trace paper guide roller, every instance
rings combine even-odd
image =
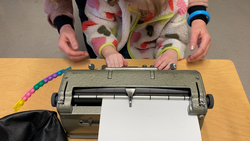
[[[191,97],[191,92],[189,88],[182,88],[184,89],[177,88],[156,88],[154,87],[150,88],[148,87],[126,88],[118,87],[120,88],[114,87],[105,88],[101,87],[95,88],[91,87],[93,88],[74,88],[72,94],[72,106],[101,106],[102,100],[103,98],[116,99],[129,99],[130,107],[132,106],[132,99],[163,99],[170,100],[174,99],[183,100],[189,100],[190,95]],[[130,97],[130,93],[132,94]]]

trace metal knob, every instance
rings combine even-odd
[[[51,103],[52,107],[56,107],[57,105],[58,97],[58,93],[53,93],[51,97]]]
[[[102,70],[105,70],[107,66],[106,65],[102,65]]]
[[[214,107],[214,99],[212,94],[207,94],[206,97],[207,106],[210,110],[211,109]]]
[[[170,64],[170,68],[171,70],[175,70],[176,69],[176,65],[177,64],[174,63]]]
[[[95,69],[95,65],[93,64],[89,64],[88,66],[89,70],[94,70]]]

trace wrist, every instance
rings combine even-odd
[[[61,34],[66,31],[66,32],[70,31],[74,31],[71,25],[70,24],[66,24],[64,25],[60,28],[59,34],[60,33]]]
[[[201,25],[206,26],[206,24],[203,20],[199,19],[194,20],[191,24],[191,28],[192,27],[196,25]]]
[[[169,47],[167,47],[161,50],[161,52],[157,55],[157,59],[160,55],[165,54],[168,52],[178,53],[177,54],[178,59],[180,59],[181,55],[179,49],[175,47],[171,46]]]
[[[176,50],[174,49],[168,49],[162,54],[167,53],[169,53],[178,54]]]
[[[101,52],[102,56],[105,58],[111,54],[118,53],[114,48],[113,46],[109,45],[108,45],[104,47]]]

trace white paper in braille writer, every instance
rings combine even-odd
[[[151,141],[155,140],[160,141],[201,141],[201,136],[198,119],[196,115],[188,115],[187,106],[188,108],[189,101],[174,100],[170,101],[162,100],[133,100],[132,108],[128,106],[128,101],[124,99],[103,99],[101,113],[99,132],[98,141]]]

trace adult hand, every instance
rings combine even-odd
[[[158,57],[154,64],[154,67],[158,68],[160,70],[170,70],[170,65],[173,63],[177,65],[178,55],[176,51],[172,49],[169,49],[167,50]]]
[[[195,49],[196,45],[198,45],[198,49],[192,55],[188,56],[187,60],[188,62],[192,62],[197,61],[203,59],[206,55],[211,44],[211,38],[208,32],[206,27],[206,23],[202,20],[197,19],[192,22],[191,29],[190,47],[190,49],[191,51]]]
[[[117,67],[128,66],[128,63],[127,62],[121,54],[116,51],[113,47],[114,46],[107,45],[109,46],[105,46],[102,50],[102,52],[101,52],[106,61],[108,67]]]
[[[76,39],[76,35],[75,32],[72,27],[68,24],[67,24],[63,26],[62,26],[60,30],[60,35],[59,39],[58,44],[60,51],[64,53],[70,60],[75,61],[79,61],[85,58],[89,55],[87,51],[77,51],[79,47]]]

